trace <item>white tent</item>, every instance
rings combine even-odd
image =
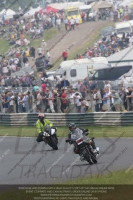
[[[13,17],[14,14],[15,16],[16,12],[10,9],[9,9],[5,11],[5,17],[4,15],[5,20],[8,19],[12,19]]]
[[[70,6],[74,6],[80,8],[78,7],[86,5],[82,2],[68,2],[64,3],[59,3],[49,4],[49,6],[55,8],[59,10],[62,10]]]
[[[36,7],[38,8],[33,8],[26,13],[25,13],[24,17],[29,17],[34,15],[34,14],[42,9],[41,7]]]
[[[0,16],[5,13],[6,13],[6,10],[4,9],[0,12]]]
[[[125,0],[123,1],[118,5],[123,6],[130,6],[130,5],[133,1],[133,0]]]

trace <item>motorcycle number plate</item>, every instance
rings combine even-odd
[[[76,140],[76,144],[79,145],[83,143],[83,142],[82,138],[80,138]]]

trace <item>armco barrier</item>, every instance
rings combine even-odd
[[[98,112],[100,113],[95,112],[94,113],[80,114],[81,113],[67,114],[61,114],[63,113],[56,114],[52,113],[48,114],[46,114],[46,118],[47,118],[52,121],[55,126],[65,126],[69,124],[71,122],[73,122],[80,126],[95,125],[115,125],[113,126],[119,125],[117,126],[123,125],[121,126],[129,125],[133,125],[133,112],[122,112],[124,113],[118,112]],[[0,114],[0,125],[4,125],[19,126],[34,126],[37,120],[38,113],[29,114],[25,113],[20,114],[16,113],[14,114]]]

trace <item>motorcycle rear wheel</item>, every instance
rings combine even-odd
[[[58,143],[56,138],[54,137],[51,138],[52,142],[52,146],[53,150],[58,150],[58,146],[57,145]]]
[[[84,155],[85,160],[91,165],[93,164],[93,162],[90,155],[86,152]]]

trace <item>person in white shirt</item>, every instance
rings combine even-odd
[[[69,108],[69,113],[76,113],[75,100],[75,95],[73,91],[71,89],[68,95],[69,103],[70,101]]]
[[[57,27],[58,25],[58,29],[60,32],[61,20],[59,17],[56,21]]]
[[[42,40],[41,47],[43,51],[44,54],[46,51],[47,44],[46,43],[44,40]]]
[[[30,43],[30,41],[25,38],[24,41],[25,45],[29,45]]]
[[[50,54],[48,50],[47,51],[46,55],[49,60],[50,58]]]
[[[65,28],[66,32],[68,29],[67,30],[68,27],[68,19],[66,17],[64,20]]]
[[[109,82],[110,81],[105,81],[104,89],[105,87],[105,89],[109,88],[109,90],[111,90],[111,86]]]
[[[107,102],[108,111],[111,111],[111,94],[112,94],[109,88],[107,88],[105,89]]]
[[[130,83],[130,80],[129,82],[127,78],[124,74],[122,81],[124,87],[125,85]]]
[[[73,29],[74,31],[75,27],[75,21],[72,17],[70,20],[71,30]]]
[[[79,27],[79,19],[80,18],[76,17],[75,22],[78,29]]]
[[[42,57],[42,48],[40,46],[37,51],[38,53],[39,58],[41,55]]]
[[[75,96],[75,100],[77,112],[80,113],[81,111],[81,100],[80,102],[81,97],[78,92],[77,94],[76,92]]]
[[[23,30],[25,30],[26,26],[24,24],[23,26]]]

